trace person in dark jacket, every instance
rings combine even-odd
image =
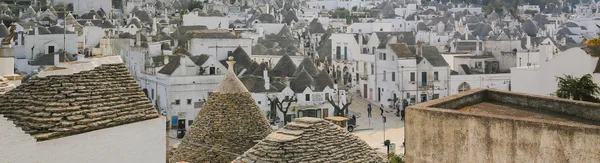
[[[371,114],[372,110],[371,105],[369,102],[367,110],[368,112],[368,117],[372,117]]]
[[[405,109],[402,109],[401,112],[401,120],[404,120],[405,118]]]

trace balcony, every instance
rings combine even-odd
[[[360,75],[360,79],[363,80],[368,80],[368,75]]]

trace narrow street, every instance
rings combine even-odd
[[[357,117],[357,124],[359,125],[352,134],[356,135],[368,143],[371,147],[376,149],[379,152],[386,153],[386,148],[383,143],[387,139],[396,145],[395,150],[390,152],[400,153],[404,153],[404,149],[402,145],[404,137],[404,121],[401,121],[400,117],[395,116],[395,112],[391,109],[384,109],[383,117],[384,115],[388,121],[385,124],[385,140],[384,137],[384,125],[379,107],[372,103],[372,116],[373,117],[369,118],[367,109],[368,101],[357,96],[353,96],[353,101],[349,108],[350,112],[358,113],[362,116]]]

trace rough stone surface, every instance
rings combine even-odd
[[[406,110],[406,154],[407,162],[598,162],[600,158],[600,123],[598,113],[600,109],[600,104],[561,99],[489,89],[476,89],[459,94],[411,106]]]
[[[150,103],[136,82],[130,75],[123,63],[116,64],[104,64],[89,71],[83,71],[68,75],[57,75],[33,78],[7,93],[0,98],[0,113],[13,122],[24,131],[40,141],[68,136],[100,129],[141,121],[158,117],[158,113]]]
[[[230,63],[230,67],[223,81],[214,93],[210,95],[202,110],[200,110],[190,129],[186,134],[181,143],[171,157],[169,162],[174,163],[183,161],[193,163],[216,162],[230,162],[238,156],[233,154],[240,154],[249,149],[272,132],[271,128],[266,117],[257,105],[251,95],[237,77],[233,74],[232,67],[232,63]],[[209,149],[210,146],[213,150]]]
[[[368,144],[359,138],[349,133],[342,128],[328,121],[322,119],[305,117],[295,119],[295,120],[276,132],[269,135],[263,140],[232,162],[237,163],[272,162],[362,162],[384,162]]]

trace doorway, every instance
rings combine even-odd
[[[367,84],[364,84],[363,94],[363,98],[367,98]]]
[[[426,102],[427,100],[427,94],[421,94],[421,101],[419,102]]]
[[[377,97],[377,101],[380,102],[381,100],[381,88],[378,88]]]
[[[186,120],[184,119],[179,119],[178,122],[178,129],[185,129],[186,127]]]

